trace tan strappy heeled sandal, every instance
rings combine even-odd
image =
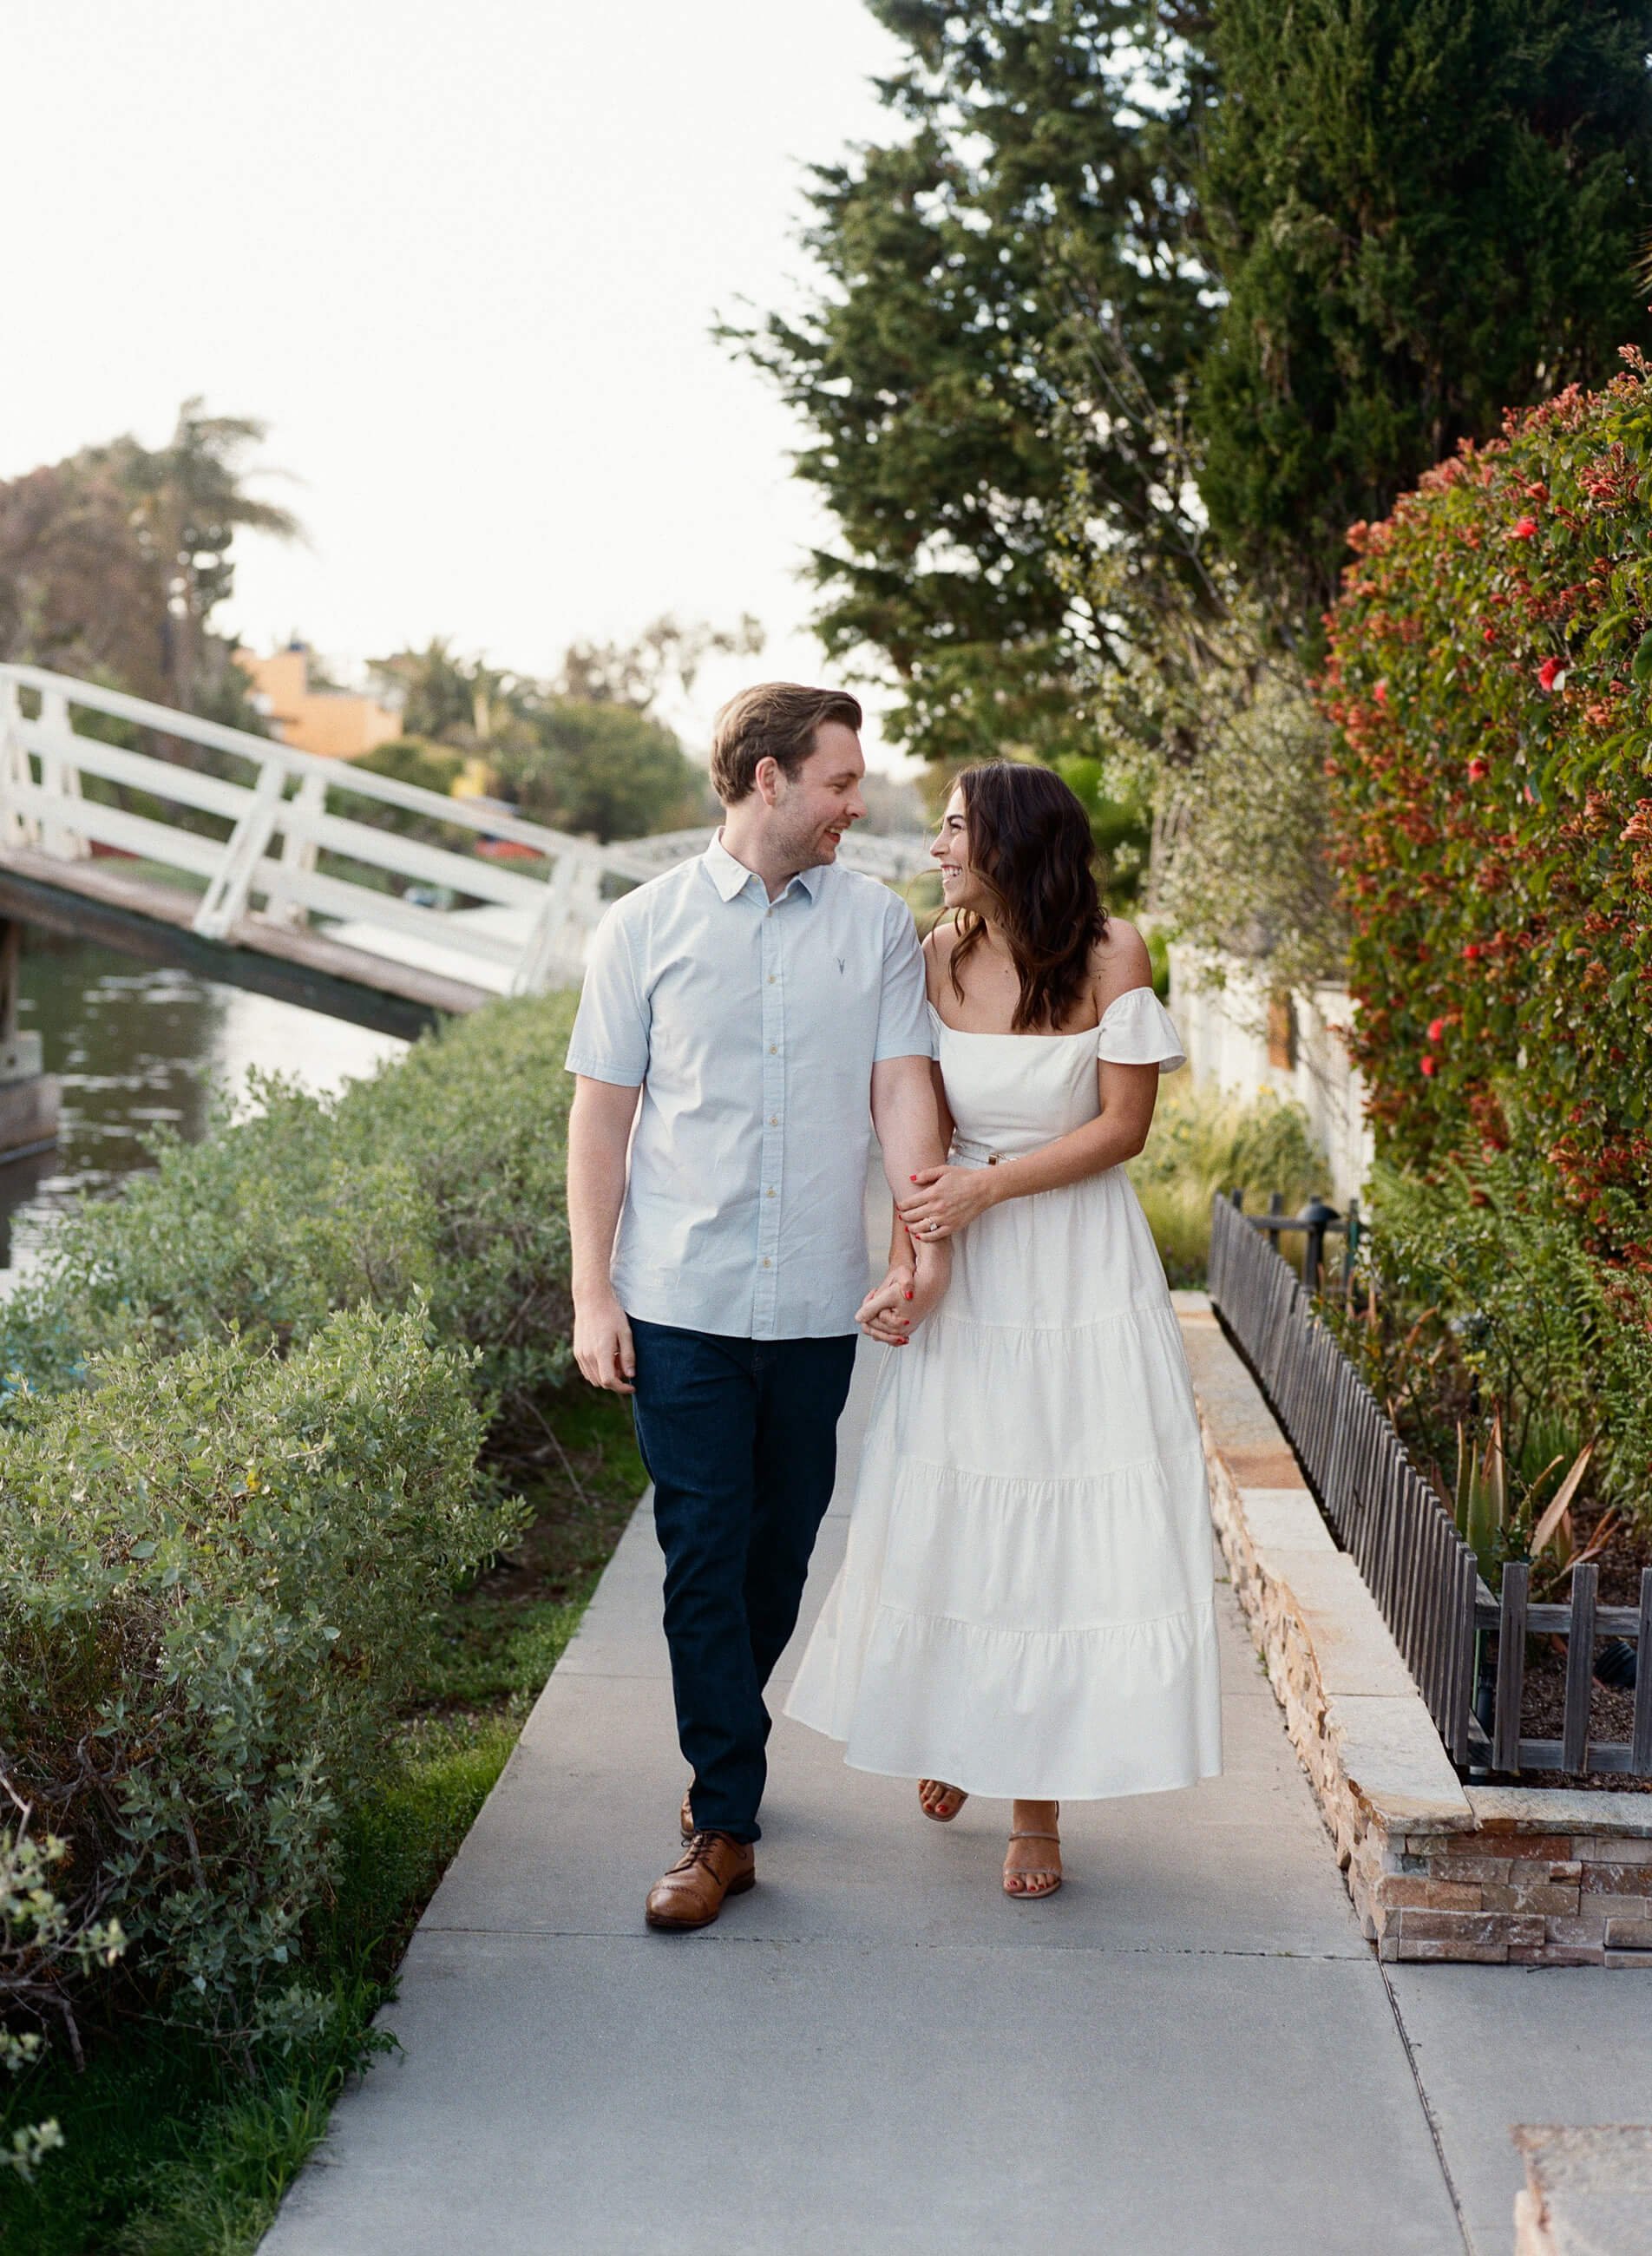
[[[1006,1862],[1003,1875],[1003,1892],[1013,1900],[1027,1901],[1041,1900],[1056,1892],[1063,1885],[1063,1874],[1059,1866],[1038,1868],[1016,1868],[1013,1872]],[[1060,1847],[1060,1834],[1035,1829],[1011,1830],[1010,1842],[1028,1839],[1051,1840]],[[1009,1885],[1012,1878],[1023,1884],[1013,1888]],[[1060,1805],[1057,1801],[1056,1813],[1058,1821]]]
[[[951,1822],[968,1800],[967,1793],[935,1780],[921,1779],[917,1782],[921,1813],[936,1822]],[[950,1799],[950,1807],[931,1808],[924,1798],[925,1788],[935,1788]]]

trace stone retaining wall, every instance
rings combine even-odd
[[[1448,1759],[1423,1703],[1353,1561],[1337,1549],[1281,1431],[1202,1294],[1175,1295],[1204,1435],[1214,1519],[1236,1589],[1335,1846],[1365,1930],[1383,1959],[1652,1968],[1652,1794],[1464,1786]]]
[[[1514,2138],[1526,2158],[1527,2183],[1515,2203],[1515,2256],[1642,2256],[1652,2250],[1652,2130],[1645,2126],[1611,2125],[1585,2127],[1517,2126]]]

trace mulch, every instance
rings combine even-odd
[[[1529,1639],[1521,1710],[1521,1736],[1558,1739],[1563,1731],[1566,1668],[1566,1640],[1545,1637]],[[1595,1560],[1599,1570],[1598,1600],[1602,1605],[1638,1605],[1642,1569],[1652,1562],[1652,1547],[1643,1531],[1621,1522]],[[1592,1688],[1590,1737],[1598,1741],[1628,1741],[1633,1729],[1634,1693],[1594,1683]],[[1583,1773],[1543,1773],[1541,1782],[1547,1787],[1652,1793],[1652,1779],[1592,1770]],[[1586,1549],[1601,1515],[1598,1505],[1580,1505],[1573,1514],[1578,1549]],[[1564,1602],[1568,1588],[1564,1580],[1557,1589],[1540,1591],[1545,1600]]]

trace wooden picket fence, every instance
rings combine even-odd
[[[1643,1571],[1638,1607],[1599,1606],[1596,1564],[1576,1567],[1566,1603],[1530,1603],[1528,1565],[1509,1562],[1495,1597],[1479,1574],[1476,1559],[1431,1484],[1418,1472],[1395,1429],[1317,1313],[1312,1296],[1269,1239],[1281,1234],[1278,1213],[1263,1219],[1265,1236],[1228,1196],[1214,1200],[1209,1278],[1211,1300],[1266,1393],[1338,1541],[1358,1564],[1455,1762],[1507,1773],[1599,1772],[1652,1775],[1652,1665],[1638,1665],[1652,1650],[1652,1567]],[[1568,1640],[1563,1736],[1556,1740],[1522,1737],[1519,1729],[1528,1636],[1557,1633]],[[1591,1739],[1590,1710],[1598,1639],[1616,1637],[1634,1645],[1637,1666],[1632,1738],[1626,1743]]]

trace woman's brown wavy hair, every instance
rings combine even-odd
[[[998,759],[964,771],[955,779],[964,796],[970,865],[993,899],[992,920],[1005,934],[1021,987],[1012,1025],[1014,1031],[1057,1026],[1080,998],[1087,981],[1091,948],[1105,935],[1106,916],[1093,875],[1093,837],[1083,806],[1070,787],[1048,767]],[[964,998],[959,969],[985,936],[985,919],[964,908],[957,915],[957,941],[950,957],[950,979],[960,1002]]]

